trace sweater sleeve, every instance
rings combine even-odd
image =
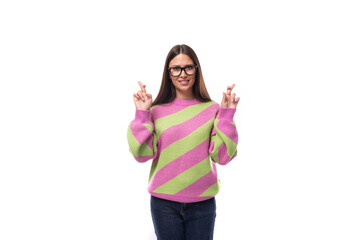
[[[233,120],[234,115],[236,111],[236,108],[224,108],[220,107],[220,109],[214,121],[214,125],[211,134],[210,138],[210,142],[209,153],[213,161],[221,165],[225,165],[231,161],[237,154],[238,135],[235,122]]]
[[[135,118],[130,123],[128,127],[127,138],[129,146],[129,150],[134,157],[136,161],[141,162],[145,162],[156,157],[157,151],[157,139],[154,128],[154,124],[151,120],[151,110],[140,110],[136,109]]]

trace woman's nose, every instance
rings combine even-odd
[[[180,77],[184,78],[188,76],[187,75],[185,72],[185,69],[183,69],[180,75]]]

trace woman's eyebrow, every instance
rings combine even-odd
[[[184,65],[184,67],[190,66],[194,66],[194,64],[186,64],[188,65]],[[174,65],[171,67],[181,67],[181,65]]]

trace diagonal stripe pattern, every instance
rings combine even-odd
[[[184,202],[193,202],[205,200],[216,195],[221,187],[218,178],[215,163],[224,165],[228,163],[236,156],[238,137],[235,123],[233,117],[236,109],[222,108],[214,101],[205,102],[175,99],[172,103],[154,106],[148,111],[136,110],[135,119],[130,123],[128,131],[128,140],[130,151],[138,162],[143,162],[153,159],[149,176],[148,191],[153,195],[170,200]]]

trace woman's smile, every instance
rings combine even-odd
[[[180,80],[178,81],[182,84],[181,85],[185,86],[188,85],[190,80]]]

